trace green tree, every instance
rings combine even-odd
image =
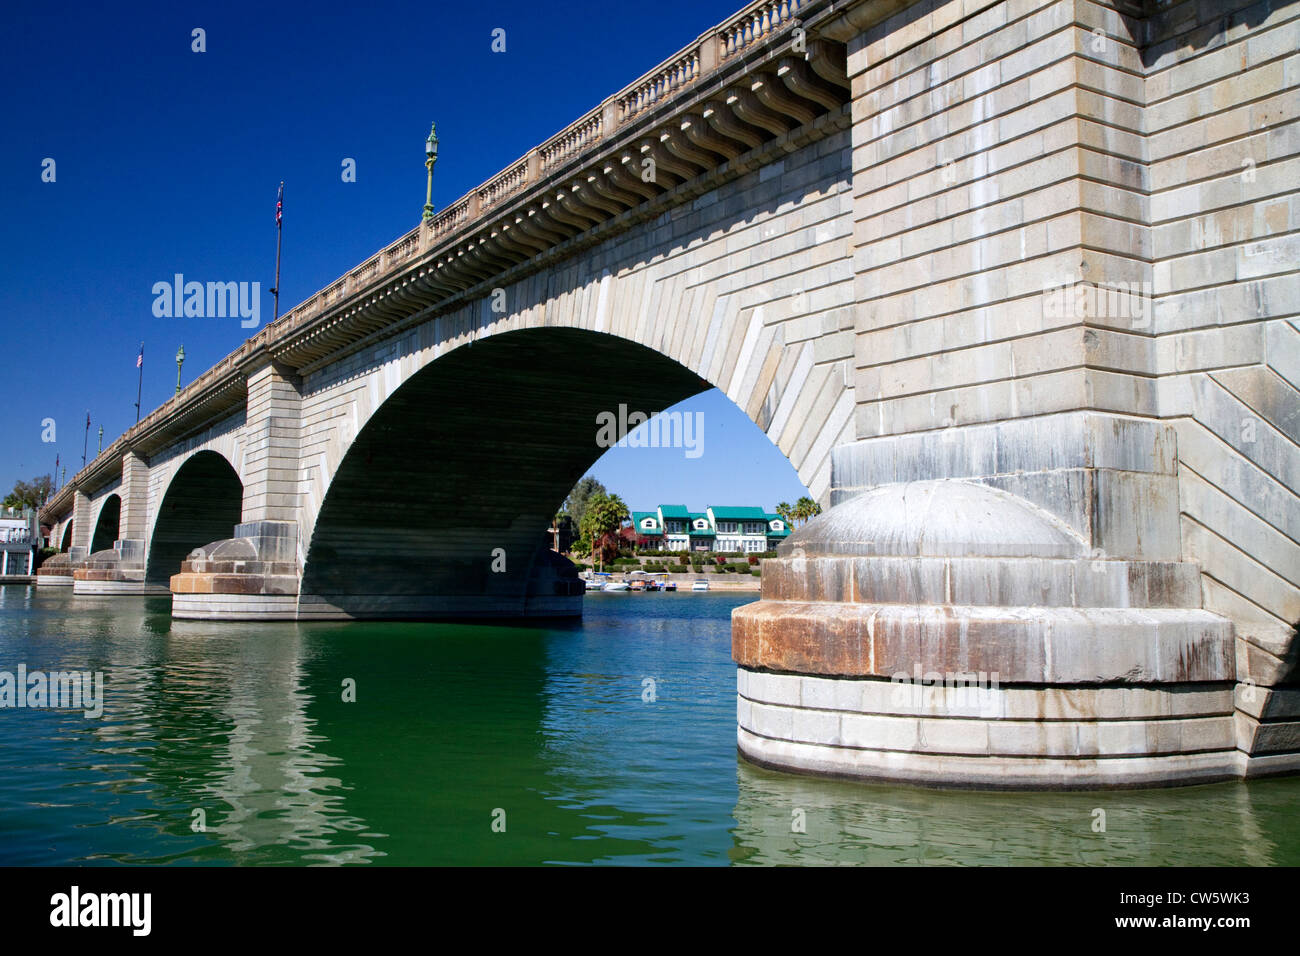
[[[580,528],[580,537],[588,546],[594,540],[601,559],[605,560],[612,553],[617,555],[618,545],[618,536],[625,521],[630,519],[630,513],[626,505],[619,496],[601,491],[592,496],[587,502]]]
[[[568,515],[571,519],[575,528],[581,529],[582,522],[590,502],[594,496],[608,493],[606,487],[593,476],[589,475],[579,480],[569,493],[561,507],[560,515]]]
[[[782,501],[776,505],[775,511],[777,515],[783,519],[788,527],[794,526],[794,516],[792,507],[787,501]]]
[[[25,508],[38,508],[46,502],[52,492],[53,486],[52,476],[47,474],[35,478],[29,482],[19,480],[15,484],[12,492],[4,498],[2,503],[4,508],[12,508],[18,510]]]

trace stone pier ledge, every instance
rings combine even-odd
[[[733,656],[738,666],[738,748],[746,758],[763,765],[797,771],[925,785],[992,789],[1130,787],[1200,783],[1243,776],[1246,764],[1234,710],[1235,640],[1232,622],[1200,608],[1199,570],[1193,563],[1102,556],[1067,522],[1012,493],[980,483],[945,479],[884,485],[838,505],[794,534],[764,567],[761,601],[733,611]]]

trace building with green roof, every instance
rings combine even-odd
[[[649,539],[662,539],[663,527],[658,512],[641,512],[633,511],[632,516],[633,528],[638,537],[643,537]]]
[[[703,512],[690,512],[685,505],[661,505],[654,511],[637,511],[632,513],[633,526],[639,547],[670,551],[711,551],[750,554],[772,550],[791,532],[784,519],[759,507],[749,506],[710,506]]]

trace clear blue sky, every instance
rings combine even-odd
[[[57,453],[72,475],[80,466],[86,411],[91,414],[90,456],[102,423],[107,444],[135,421],[138,343],[145,341],[144,415],[174,392],[176,347],[184,344],[187,383],[254,333],[234,318],[156,318],[152,285],[179,273],[198,280],[262,282],[262,324],[270,320],[275,248],[274,205],[278,182],[286,181],[282,311],[306,298],[417,224],[424,198],[423,140],[436,119],[441,146],[433,187],[438,208],[470,190],[740,7],[738,0],[666,0],[634,9],[593,2],[549,4],[288,3],[29,4],[7,7],[0,39],[0,80],[5,146],[0,153],[0,310],[7,363],[0,429],[0,488],[53,469]],[[662,502],[772,504],[806,493],[784,456],[721,393],[709,392],[681,407],[705,411],[705,455],[689,460],[678,450],[613,449],[592,471],[636,509]],[[492,30],[506,29],[506,53],[491,52]],[[57,442],[40,441],[44,418],[56,420]],[[192,52],[192,29],[206,31],[206,53]],[[356,183],[341,180],[343,159],[356,160]],[[41,182],[44,159],[54,159],[55,182]]]

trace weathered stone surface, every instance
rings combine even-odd
[[[1234,700],[1237,710],[1257,720],[1266,720],[1273,721],[1300,718],[1300,688],[1271,688],[1239,683],[1236,687]]]
[[[733,657],[741,666],[793,673],[888,677],[920,667],[925,671],[998,673],[1003,682],[1070,684],[1228,681],[1236,675],[1230,622],[1200,610],[1144,609],[987,608],[962,606],[842,605],[762,601],[733,611]]]
[[[1240,753],[1234,750],[1149,756],[1060,758],[954,755],[839,747],[804,743],[757,734],[743,726],[738,728],[738,749],[748,759],[763,766],[824,775],[931,786],[976,788],[991,790],[1036,788],[1049,789],[1079,789],[1171,786],[1219,781],[1242,775]],[[1284,773],[1293,770],[1297,762],[1292,758]]]
[[[970,683],[955,683],[956,674],[915,670],[894,680],[879,678],[847,679],[753,671],[738,667],[738,697],[743,700],[814,710],[904,716],[959,717],[1011,720],[1116,720],[1217,717],[1233,713],[1233,689],[1225,683],[1170,687],[1158,685],[1086,686],[1006,686],[987,673],[970,672],[962,678]]]
[[[915,434],[865,439],[834,450],[835,488],[832,503],[845,502],[879,485],[947,478],[969,479],[1005,491],[1057,517],[1082,539],[1086,552],[1112,557],[1176,562],[1180,557],[1174,431],[1166,425],[1092,412],[1071,412],[989,424],[978,424]]]
[[[296,595],[252,595],[225,594],[215,598],[208,594],[196,601],[188,592],[173,593],[173,617],[179,620],[219,620],[252,621],[297,620],[298,614]]]
[[[71,556],[68,552],[60,552],[47,559],[36,572],[36,583],[38,587],[73,587],[74,580],[73,576],[74,568]]]
[[[1236,724],[1235,729],[1238,749],[1251,755],[1290,754],[1300,752],[1300,720],[1283,720],[1261,721],[1239,711],[1235,715]]]
[[[826,557],[813,561],[794,559],[764,562],[761,591],[765,600],[804,602],[831,601],[889,604],[1096,607],[1194,607],[1200,603],[1200,568],[1190,563],[1112,561],[1098,558],[1077,560],[1004,558]]]
[[[891,556],[908,556],[1076,558],[1089,553],[1082,539],[1051,515],[1010,494],[966,481],[940,480],[885,484],[837,506],[820,520],[803,528],[781,545],[781,555],[795,558],[855,554]]]
[[[75,579],[70,574],[66,575],[56,575],[52,574],[40,575],[38,570],[36,581],[37,587],[73,587]]]
[[[1081,757],[1124,758],[1208,752],[1231,752],[1235,745],[1233,719],[1230,713],[1193,719],[1049,721],[1011,721],[949,717],[936,719],[908,716],[825,712],[750,702],[747,721],[741,725],[756,735],[798,743],[863,750],[996,757],[1077,758]]]
[[[145,579],[145,553],[144,542],[138,539],[119,539],[113,543],[112,548],[96,552],[78,563],[73,573],[73,593],[80,595],[123,595],[164,594],[168,592],[164,586],[147,583]]]

